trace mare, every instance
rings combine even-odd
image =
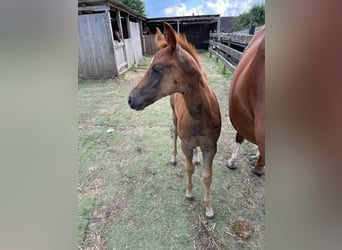
[[[218,102],[215,94],[208,84],[207,78],[201,67],[198,54],[193,46],[189,43],[184,35],[177,34],[170,24],[164,22],[164,36],[158,28],[155,38],[155,41],[159,49],[156,53],[144,76],[142,78],[131,91],[128,98],[128,103],[131,108],[137,110],[141,110],[165,96],[171,95],[170,102],[173,112],[174,134],[174,148],[171,162],[176,165],[177,143],[177,135],[181,140],[181,148],[185,156],[185,167],[187,174],[187,185],[185,198],[189,200],[193,199],[192,187],[193,189],[192,178],[195,168],[192,159],[199,146],[202,152],[204,169],[202,180],[205,186],[204,202],[206,210],[206,216],[211,219],[214,215],[211,199],[210,191],[212,179],[212,168],[213,160],[217,150],[217,143],[221,130],[221,116]]]
[[[259,157],[256,165],[251,172],[259,176],[264,174],[265,162],[265,130],[264,126],[265,118],[265,26],[263,26],[255,35],[247,46],[239,63],[235,71],[231,82],[229,96],[229,114],[231,123],[236,130],[236,147],[231,157],[227,162],[227,166],[232,169],[236,168],[235,161],[237,157],[241,143],[246,139],[251,142],[257,145],[259,150]]]

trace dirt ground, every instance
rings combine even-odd
[[[79,249],[265,249],[265,177],[254,176],[251,172],[252,164],[249,160],[256,152],[256,146],[245,141],[241,149],[236,170],[227,169],[226,162],[234,149],[235,132],[228,119],[228,89],[231,75],[222,74],[222,65],[217,64],[207,53],[201,53],[201,60],[211,85],[218,97],[222,116],[222,130],[214,163],[212,191],[213,206],[215,213],[214,219],[208,220],[204,215],[204,186],[201,180],[202,166],[197,166],[193,179],[194,185],[194,200],[190,202],[184,199],[186,181],[184,167],[184,157],[178,146],[178,166],[172,166],[168,163],[171,157],[173,128],[168,98],[163,98],[143,111],[139,112],[130,109],[127,103],[127,97],[129,92],[142,76],[152,58],[148,58],[119,78],[106,81],[80,81],[78,98],[79,114],[79,180],[78,191],[79,213]]]

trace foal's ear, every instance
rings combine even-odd
[[[164,34],[167,44],[171,47],[173,51],[176,49],[177,43],[177,36],[176,32],[169,23],[164,22]]]
[[[156,29],[155,42],[158,48],[162,48],[167,47],[167,43],[164,36],[161,32],[158,27]]]

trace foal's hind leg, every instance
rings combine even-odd
[[[194,147],[193,154],[193,163],[197,165],[201,164],[200,163],[199,153],[199,149],[197,146],[195,149]]]
[[[177,118],[174,112],[173,113],[173,117],[172,115],[174,127],[174,143],[172,155],[171,160],[171,164],[175,166],[177,162],[176,155],[177,157],[177,139],[178,135],[177,126]]]
[[[238,156],[239,150],[241,145],[244,140],[244,139],[237,131],[236,136],[236,144],[235,149],[231,157],[227,162],[227,167],[231,169],[236,169],[236,165],[235,162]]]
[[[212,174],[213,176],[212,170],[212,166],[214,157],[216,153],[216,148],[213,149],[209,151],[202,151],[203,157],[204,172],[202,178],[204,184],[206,189],[205,192],[204,201],[206,209],[206,217],[210,219],[214,217],[214,212],[212,207],[211,196],[211,190]]]

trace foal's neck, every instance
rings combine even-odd
[[[202,73],[197,77],[191,77],[189,82],[187,83],[187,87],[183,94],[185,103],[188,111],[191,116],[196,120],[211,119],[210,98],[210,89],[207,83],[207,81]]]

